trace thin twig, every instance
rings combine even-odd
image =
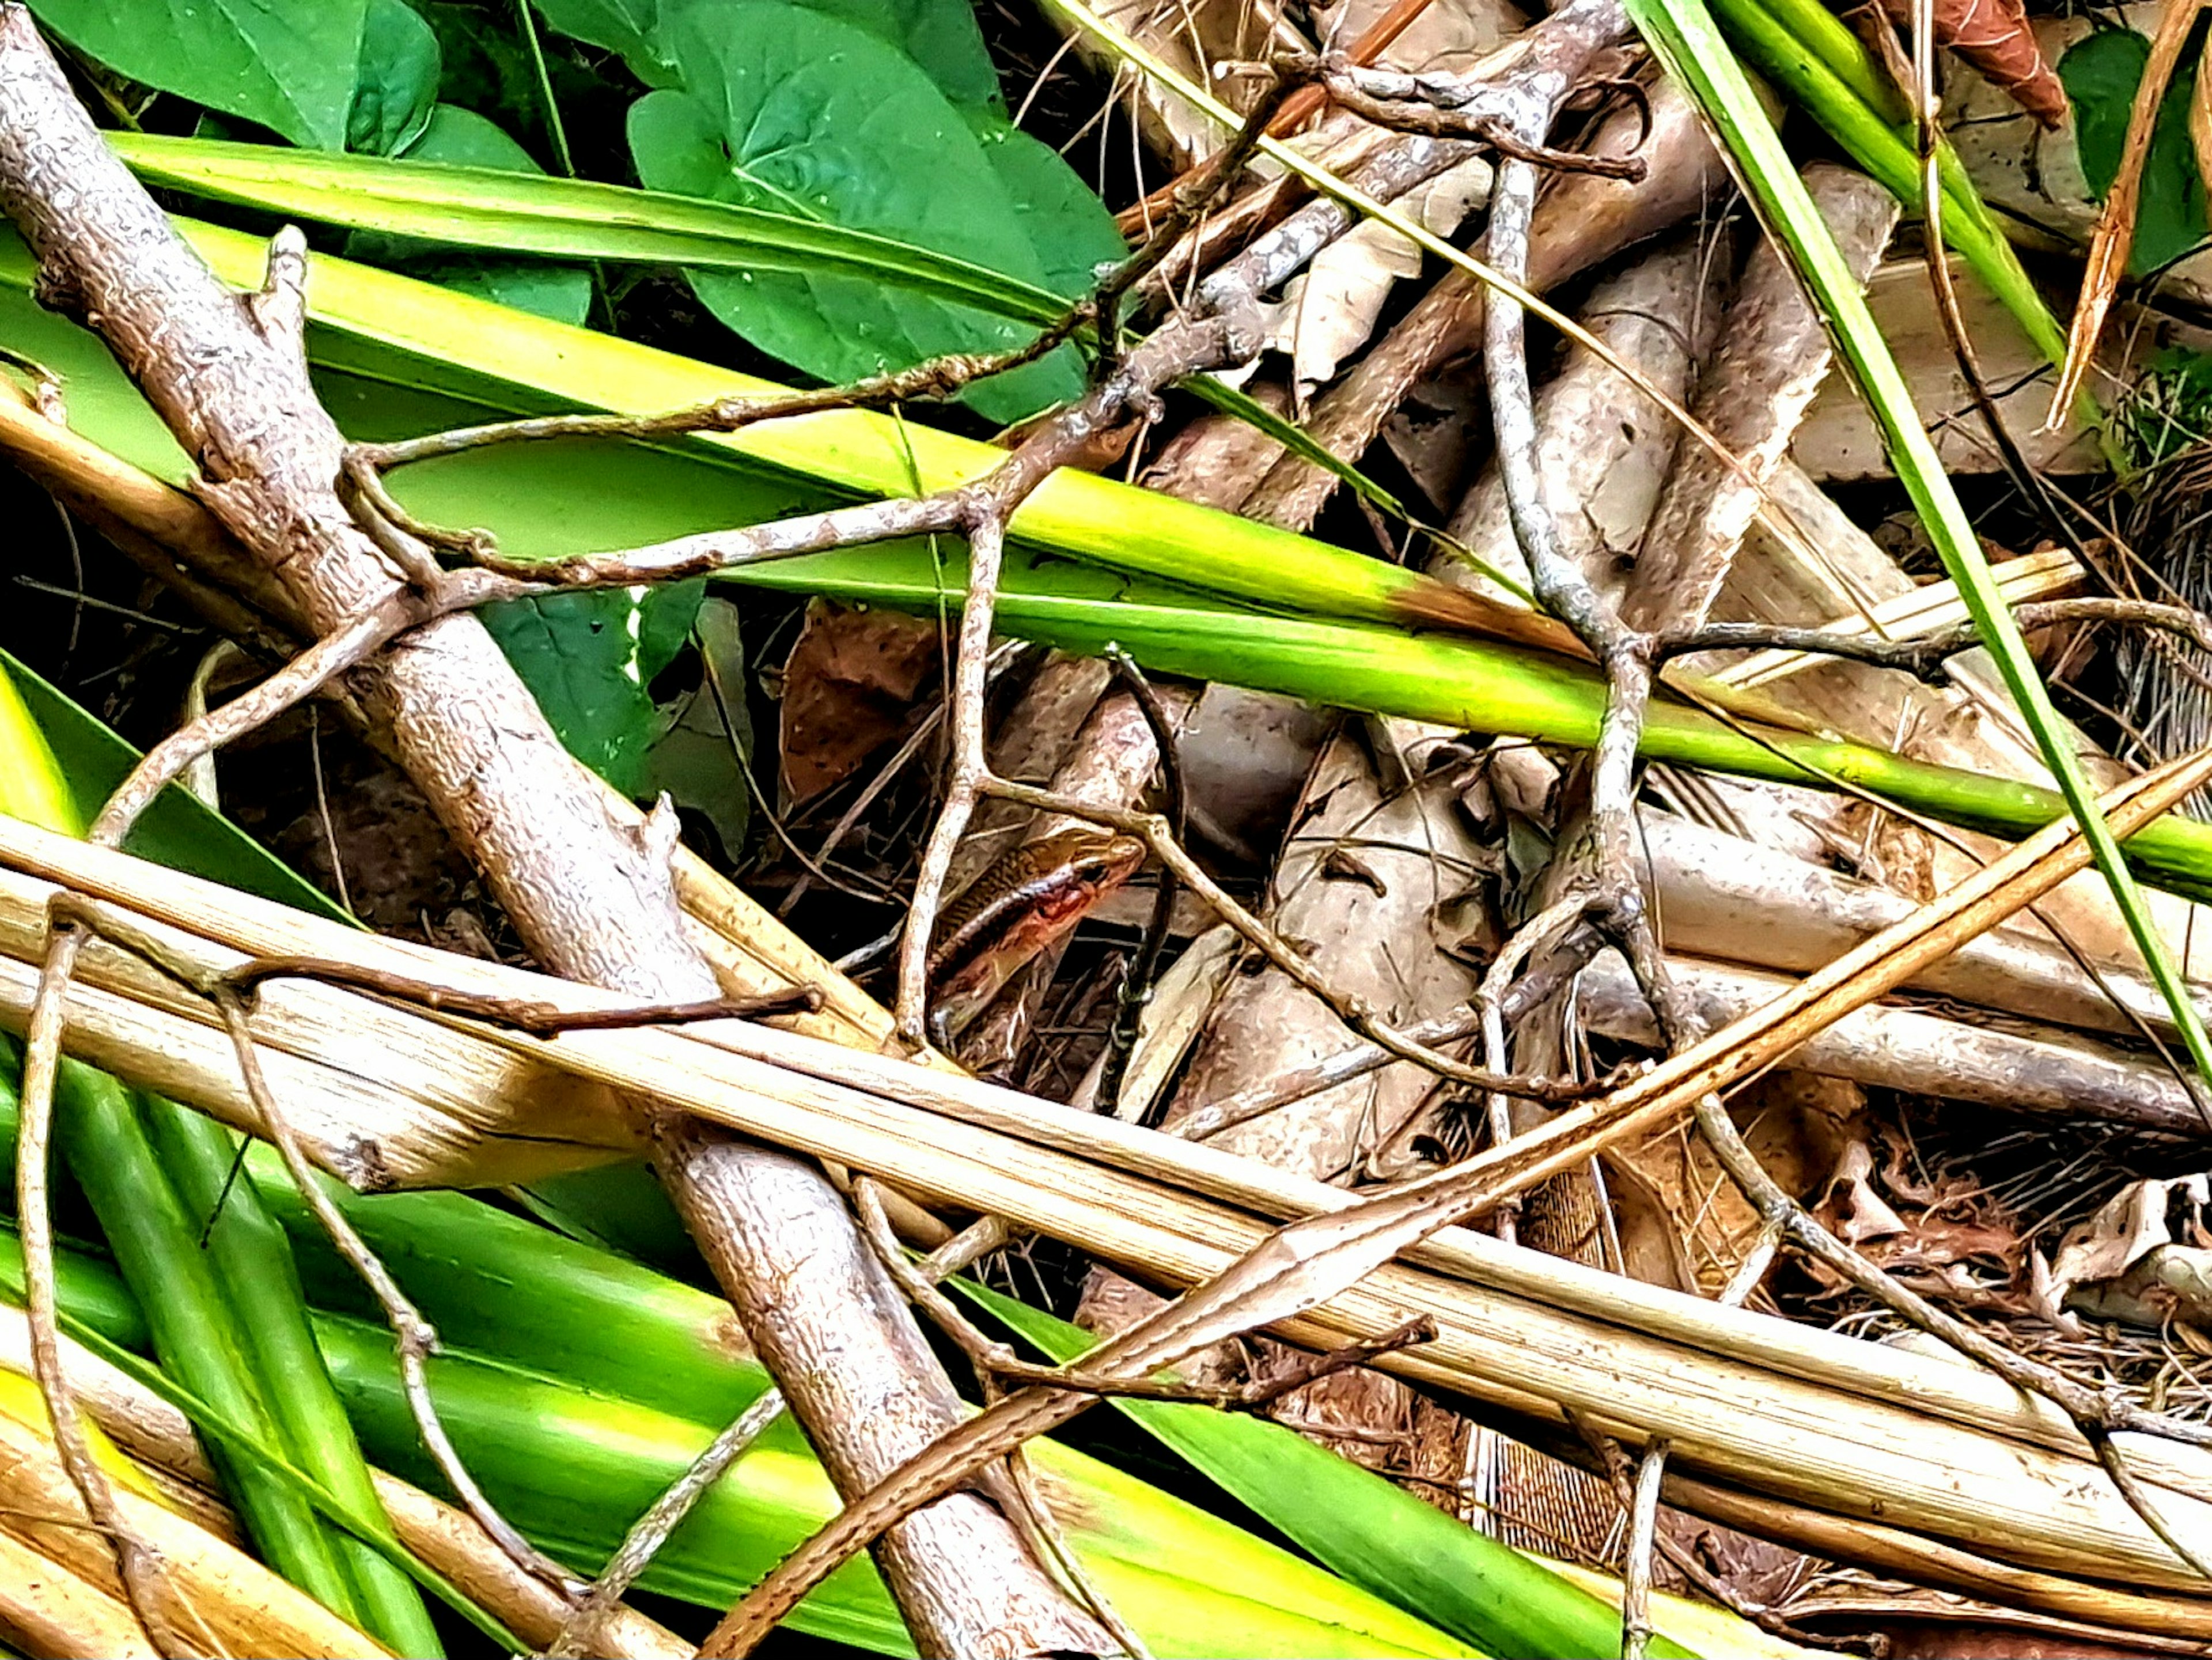
[[[1052,1368],[1029,1368],[1004,1345],[993,1342],[938,1288],[939,1259],[935,1255],[917,1264],[909,1260],[890,1222],[879,1184],[864,1177],[854,1183],[853,1195],[864,1233],[904,1294],[937,1323],[970,1359],[988,1404],[1002,1398],[1001,1377],[1013,1374],[1057,1376]],[[1000,1466],[986,1466],[977,1475],[992,1496],[1016,1519],[1040,1560],[1054,1568],[1072,1592],[1133,1660],[1148,1660],[1146,1646],[1085,1570],[1036,1487],[1024,1448],[1016,1448]]]
[[[1143,1012],[1152,999],[1154,980],[1169,941],[1179,885],[1172,870],[1162,866],[1146,929],[1125,971],[1099,1075],[1097,1100],[1097,1110],[1118,1116],[1121,1085],[1140,1032]],[[1158,755],[1165,816],[1170,833],[1179,843],[1186,834],[1188,804],[1176,732],[1149,680],[1131,655],[1118,646],[1109,646],[1104,654],[1130,691],[1153,737]]]
[[[1443,84],[1444,77],[1400,76],[1371,72],[1334,55],[1316,58],[1302,54],[1285,54],[1275,61],[1282,68],[1317,75],[1332,100],[1354,114],[1389,130],[1438,138],[1461,139],[1492,150],[1501,156],[1552,171],[1642,183],[1649,170],[1641,157],[1596,155],[1528,142],[1514,131],[1507,119],[1490,110],[1471,110],[1449,100],[1455,91]],[[1470,93],[1482,91],[1482,82],[1466,88]]]
[[[292,954],[252,958],[222,976],[222,983],[238,994],[251,992],[273,979],[297,977],[375,994],[433,1012],[464,1016],[544,1037],[564,1031],[626,1029],[654,1025],[679,1025],[720,1018],[754,1019],[817,1012],[823,1006],[821,988],[808,984],[761,994],[676,1002],[642,1002],[602,1009],[565,1009],[555,1004],[483,993],[332,958]]]
[[[582,1594],[584,1583],[531,1545],[486,1498],[447,1433],[428,1385],[428,1359],[441,1351],[438,1335],[328,1194],[262,1072],[245,1002],[238,994],[218,982],[207,989],[231,1038],[247,1091],[264,1135],[276,1146],[292,1181],[331,1243],[375,1297],[391,1326],[405,1398],[424,1448],[468,1513],[516,1566],[568,1598]]]
[[[568,1615],[553,1642],[544,1651],[548,1660],[572,1660],[597,1652],[601,1626],[676,1529],[698,1502],[786,1409],[781,1393],[772,1386],[721,1431],[677,1481],[631,1525],[618,1549]]]
[[[979,787],[988,770],[984,702],[986,667],[1004,547],[1004,520],[990,515],[971,527],[968,576],[957,639],[950,714],[950,773],[938,816],[924,846],[900,950],[894,1019],[900,1037],[918,1047],[927,1042],[927,967],[935,920],[955,852],[980,798]]]
[[[1101,1388],[1120,1392],[1135,1380],[1115,1368],[1110,1376],[1085,1374],[1079,1394],[1069,1387],[1070,1372],[1057,1384],[1027,1387],[958,1426],[859,1500],[788,1557],[729,1613],[700,1647],[701,1660],[733,1660],[752,1650],[827,1575],[907,1515],[957,1487],[986,1465],[1072,1420],[1097,1402]],[[1255,1389],[1238,1403],[1254,1408],[1342,1370],[1370,1364],[1381,1355],[1425,1340],[1432,1327],[1419,1320],[1383,1335],[1314,1357]],[[1130,1352],[1133,1329],[1105,1345],[1118,1354]]]
[[[1174,837],[1159,815],[1111,806],[988,775],[980,781],[981,792],[1041,811],[1081,818],[1144,840],[1160,861],[1252,947],[1332,1011],[1347,1027],[1395,1059],[1407,1061],[1468,1088],[1494,1091],[1553,1103],[1579,1101],[1603,1092],[1604,1083],[1498,1073],[1455,1060],[1384,1019],[1366,1000],[1339,991],[1302,953],[1221,888]]]
[[[1646,1447],[1638,1467],[1629,1511],[1630,1528],[1625,1550],[1623,1570],[1621,1660],[1644,1660],[1653,1633],[1650,1611],[1652,1568],[1662,1480],[1671,1444],[1664,1438],[1655,1438]]]
[[[1948,660],[1981,644],[1974,623],[1965,621],[1931,633],[1893,639],[1832,627],[1804,628],[1743,623],[1703,623],[1691,629],[1662,630],[1651,638],[1650,649],[1655,663],[1686,654],[1717,650],[1784,650],[1823,654],[1875,667],[1899,671],[1930,683],[1940,679]],[[2191,607],[2129,599],[2092,596],[2036,602],[2013,608],[2013,615],[2025,632],[2071,622],[2118,623],[2156,629],[2212,652],[2212,618]]]
[[[81,951],[84,935],[72,925],[54,926],[26,1031],[16,1155],[17,1212],[33,1371],[48,1408],[58,1452],[94,1528],[114,1553],[125,1599],[157,1652],[172,1657],[193,1653],[167,1616],[172,1594],[158,1554],[126,1524],[106,1474],[95,1457],[62,1360],[57,1301],[55,1250],[48,1190],[54,1091],[58,1065],[67,976]]]

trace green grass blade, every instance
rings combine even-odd
[[[1073,1499],[1061,1510],[1083,1567],[1158,1654],[1168,1656],[1461,1654],[1468,1650],[1437,1630],[1211,1517],[1060,1449],[1039,1445],[1036,1456],[1048,1489]],[[431,1365],[435,1399],[459,1451],[507,1515],[547,1549],[589,1572],[617,1544],[623,1526],[689,1466],[716,1428],[631,1402],[455,1353]],[[748,1451],[654,1559],[641,1585],[702,1605],[723,1607],[837,1511],[837,1498],[795,1428],[782,1420]],[[318,1327],[366,1442],[402,1465],[412,1444],[387,1337],[367,1325],[332,1316]],[[791,1624],[805,1633],[890,1653],[909,1652],[904,1632],[872,1567],[863,1560],[847,1564],[805,1603]]]
[[[758,1366],[729,1353],[727,1305],[601,1252],[542,1262],[514,1252],[515,1232],[558,1244],[553,1236],[455,1195],[435,1213],[385,1197],[352,1201],[357,1221],[383,1212],[423,1246],[394,1259],[412,1292],[472,1272],[470,1233],[481,1225],[493,1233],[494,1274],[468,1297],[485,1312],[475,1327],[448,1326],[457,1341],[430,1369],[434,1397],[465,1458],[508,1515],[538,1542],[587,1572],[602,1563],[628,1524],[712,1438],[720,1420],[630,1396],[631,1387],[666,1384],[669,1357],[686,1353],[672,1395],[677,1406],[751,1400],[767,1383]],[[1254,1652],[1353,1657],[1468,1653],[1443,1632],[1230,1524],[1065,1448],[1040,1443],[1034,1451],[1047,1494],[1060,1508],[1086,1567],[1164,1655],[1236,1657]],[[787,1420],[773,1427],[656,1559],[647,1587],[705,1605],[722,1607],[836,1511],[836,1494]],[[386,1466],[432,1482],[400,1390],[388,1333],[347,1315],[317,1316],[317,1335],[366,1443]],[[865,1560],[840,1571],[793,1622],[806,1633],[891,1654],[912,1652],[889,1596]],[[546,1306],[557,1320],[598,1317],[576,1299],[580,1286],[599,1310],[659,1335],[630,1364],[586,1341],[576,1373],[553,1377],[507,1357],[496,1362],[466,1352],[508,1341],[531,1360],[549,1355]],[[144,1319],[111,1270],[65,1253],[60,1265],[64,1313],[109,1341],[98,1350],[149,1383],[145,1367],[109,1345],[143,1341]],[[159,1389],[222,1441],[236,1436],[235,1424],[163,1381]],[[0,1232],[0,1290],[21,1286],[13,1234]],[[320,1491],[280,1458],[277,1465],[305,1492]],[[282,1175],[263,1171],[273,1202]]]
[[[197,1239],[191,1219],[152,1148],[130,1094],[113,1078],[65,1059],[57,1077],[54,1140],[78,1186],[82,1190],[147,1320],[160,1362],[191,1390],[267,1439],[281,1440],[270,1402],[254,1374],[244,1331]],[[342,1618],[360,1622],[352,1582],[319,1517],[300,1495],[254,1462],[234,1459],[219,1447],[211,1455],[251,1538],[269,1565]]]
[[[179,786],[172,786],[155,800],[125,840],[125,849],[140,857],[337,921],[352,921],[336,904],[244,832]],[[0,681],[9,687],[0,696],[0,724],[11,704],[37,733],[59,777],[51,812],[65,817],[22,812],[17,815],[48,825],[88,824],[141,757],[138,751],[93,714],[0,648]],[[7,730],[0,729],[0,753],[22,759],[28,753]]]
[[[186,1417],[201,1437],[228,1448],[234,1457],[254,1462],[356,1538],[367,1541],[507,1653],[522,1654],[528,1650],[501,1621],[417,1560],[395,1535],[380,1511],[353,1510],[291,1462],[288,1454],[264,1432],[222,1414],[143,1357],[151,1342],[147,1323],[139,1304],[111,1263],[64,1245],[57,1254],[58,1304],[61,1328],[66,1335]],[[0,1298],[21,1307],[24,1298],[24,1268],[20,1241],[12,1217],[0,1220]],[[0,1102],[13,1114],[15,1084],[8,1068],[0,1067]]]
[[[111,145],[145,182],[214,200],[357,230],[397,234],[458,247],[568,259],[603,259],[713,270],[857,276],[1042,327],[1065,313],[1070,299],[963,260],[891,239],[794,216],[582,179],[212,140],[110,132]]]
[[[1080,651],[1117,639],[1157,670],[1236,681],[1325,702],[1580,745],[1592,741],[1602,691],[1585,669],[1539,654],[1358,623],[1394,623],[1413,574],[1291,533],[1081,473],[1060,472],[1024,507],[1008,582],[1008,628]],[[489,525],[513,551],[546,556],[681,535],[860,496],[902,496],[975,477],[1004,453],[919,424],[848,411],[665,447],[620,444],[511,446],[409,471],[398,481],[409,506],[434,521]],[[343,424],[362,437],[386,437],[551,407],[657,410],[764,385],[660,351],[562,325],[343,261],[316,260],[311,293],[319,386]],[[1759,742],[1676,702],[1656,703],[1644,751],[1654,757],[1817,786],[1833,775],[1953,824],[2017,838],[2064,811],[2051,793],[2002,780],[1916,764],[1870,747],[1781,733]],[[158,476],[181,483],[190,465],[95,339],[31,304],[21,246],[0,237],[0,339],[64,372],[76,430]],[[926,550],[892,545],[759,567],[727,580],[928,611],[960,599],[957,558],[941,587]],[[2212,897],[2212,829],[2170,814],[2128,844],[2148,873],[2178,891]],[[194,226],[191,233],[229,281],[254,281],[264,245],[234,233]]]
[[[186,1211],[206,1231],[206,1250],[245,1338],[247,1356],[270,1402],[275,1429],[294,1462],[348,1506],[372,1515],[381,1510],[368,1465],[316,1343],[289,1241],[270,1214],[255,1184],[232,1181],[240,1138],[198,1113],[157,1098],[143,1098],[142,1112],[155,1148]],[[439,1657],[445,1651],[422,1596],[407,1576],[367,1541],[334,1531],[331,1544],[357,1601],[360,1623],[396,1655]]]
[[[1909,209],[1917,211],[1923,194],[1917,144],[1904,100],[1855,35],[1823,6],[1803,0],[1713,0],[1712,11],[1731,41],[1766,76],[1817,119],[1855,161]],[[2031,281],[1948,142],[1938,151],[1945,238],[2019,321],[2035,346],[2055,365],[2064,358],[2065,331]]]
[[[1300,617],[1264,617],[1190,593],[1018,553],[1009,556],[997,613],[1006,631],[1077,654],[1096,654],[1112,641],[1156,672],[1226,681],[1304,699],[1485,732],[1586,747],[1594,743],[1604,708],[1604,683],[1589,665],[1492,642]],[[1662,694],[1652,702],[1640,751],[1648,757],[1821,788],[1836,778],[1953,824],[2018,840],[2069,811],[2061,795],[2027,783],[1911,761],[1875,747],[1781,729],[1741,729]],[[755,568],[720,579],[726,583],[816,593],[929,615],[962,602],[965,574],[957,556],[937,567],[925,549],[902,547],[848,550]],[[2212,827],[2170,813],[2129,840],[2127,853],[2162,885],[2194,897],[2212,898]]]
[[[1625,0],[1627,10],[1674,76],[1683,84],[1719,131],[1771,232],[1784,245],[1824,311],[1826,324],[1881,429],[1891,462],[2033,735],[2160,989],[2199,1074],[2212,1081],[2212,1043],[2115,839],[2099,811],[2093,790],[1911,398],[1853,276],[1703,0]]]

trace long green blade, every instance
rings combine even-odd
[[[1116,639],[1158,670],[1230,680],[1328,702],[1564,743],[1589,744],[1602,707],[1602,689],[1587,671],[1565,660],[1471,640],[1407,632],[1399,618],[1413,574],[1279,530],[1074,471],[1049,479],[1018,514],[1006,613],[1008,628],[1080,651]],[[540,556],[635,544],[849,500],[942,488],[977,476],[1005,453],[917,423],[845,410],[661,447],[616,443],[507,446],[408,470],[395,479],[408,506],[434,521],[489,525],[510,551]],[[319,386],[343,425],[361,438],[384,438],[562,406],[653,411],[766,385],[654,350],[556,324],[346,261],[317,259],[310,294]],[[2051,793],[2004,780],[1913,763],[1868,746],[1785,733],[1747,736],[1680,704],[1656,704],[1645,752],[1687,763],[1814,785],[1836,775],[1952,823],[2017,838],[2064,811]],[[91,440],[173,483],[189,479],[191,465],[94,338],[32,304],[21,244],[1,239],[0,339],[64,374],[71,424]],[[885,545],[752,568],[726,580],[934,611],[961,594],[957,556],[940,573],[925,549]],[[2180,892],[2212,897],[2212,829],[2171,814],[2129,842],[2147,873]],[[231,231],[187,227],[222,275],[243,286],[255,281],[264,246]]]
[[[1070,301],[1038,287],[912,244],[790,215],[583,179],[220,141],[118,132],[107,134],[111,145],[143,180],[198,196],[325,223],[476,249],[573,259],[600,258],[710,270],[842,274],[866,278],[1042,326],[1060,318]]]
[[[1832,237],[1703,0],[1625,0],[1626,9],[1673,76],[1685,86],[1721,134],[1768,229],[1784,245],[1820,305],[1829,331],[1874,414],[1890,459],[2074,815],[2200,1074],[2212,1081],[2212,1043],[2111,830],[1973,531],[1916,409],[1911,393]]]

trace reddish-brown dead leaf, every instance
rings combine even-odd
[[[904,733],[917,696],[939,672],[942,649],[937,623],[885,611],[854,610],[817,599],[810,605],[803,629],[785,664],[781,714],[781,777],[787,800],[806,800],[850,775],[878,750]]]
[[[2070,108],[2063,86],[2039,49],[2028,22],[2023,0],[1933,0],[1933,18],[1937,40],[1981,71],[1987,79],[2009,91],[2014,99],[2047,128],[2063,126]],[[1917,0],[1883,0],[1884,9],[1901,26],[1911,26]]]

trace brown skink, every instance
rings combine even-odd
[[[933,1029],[941,1039],[963,1029],[991,1002],[1020,968],[1071,930],[1104,896],[1126,882],[1142,863],[1147,848],[1140,839],[1073,826],[1015,848],[993,864],[941,914],[927,964]]]

